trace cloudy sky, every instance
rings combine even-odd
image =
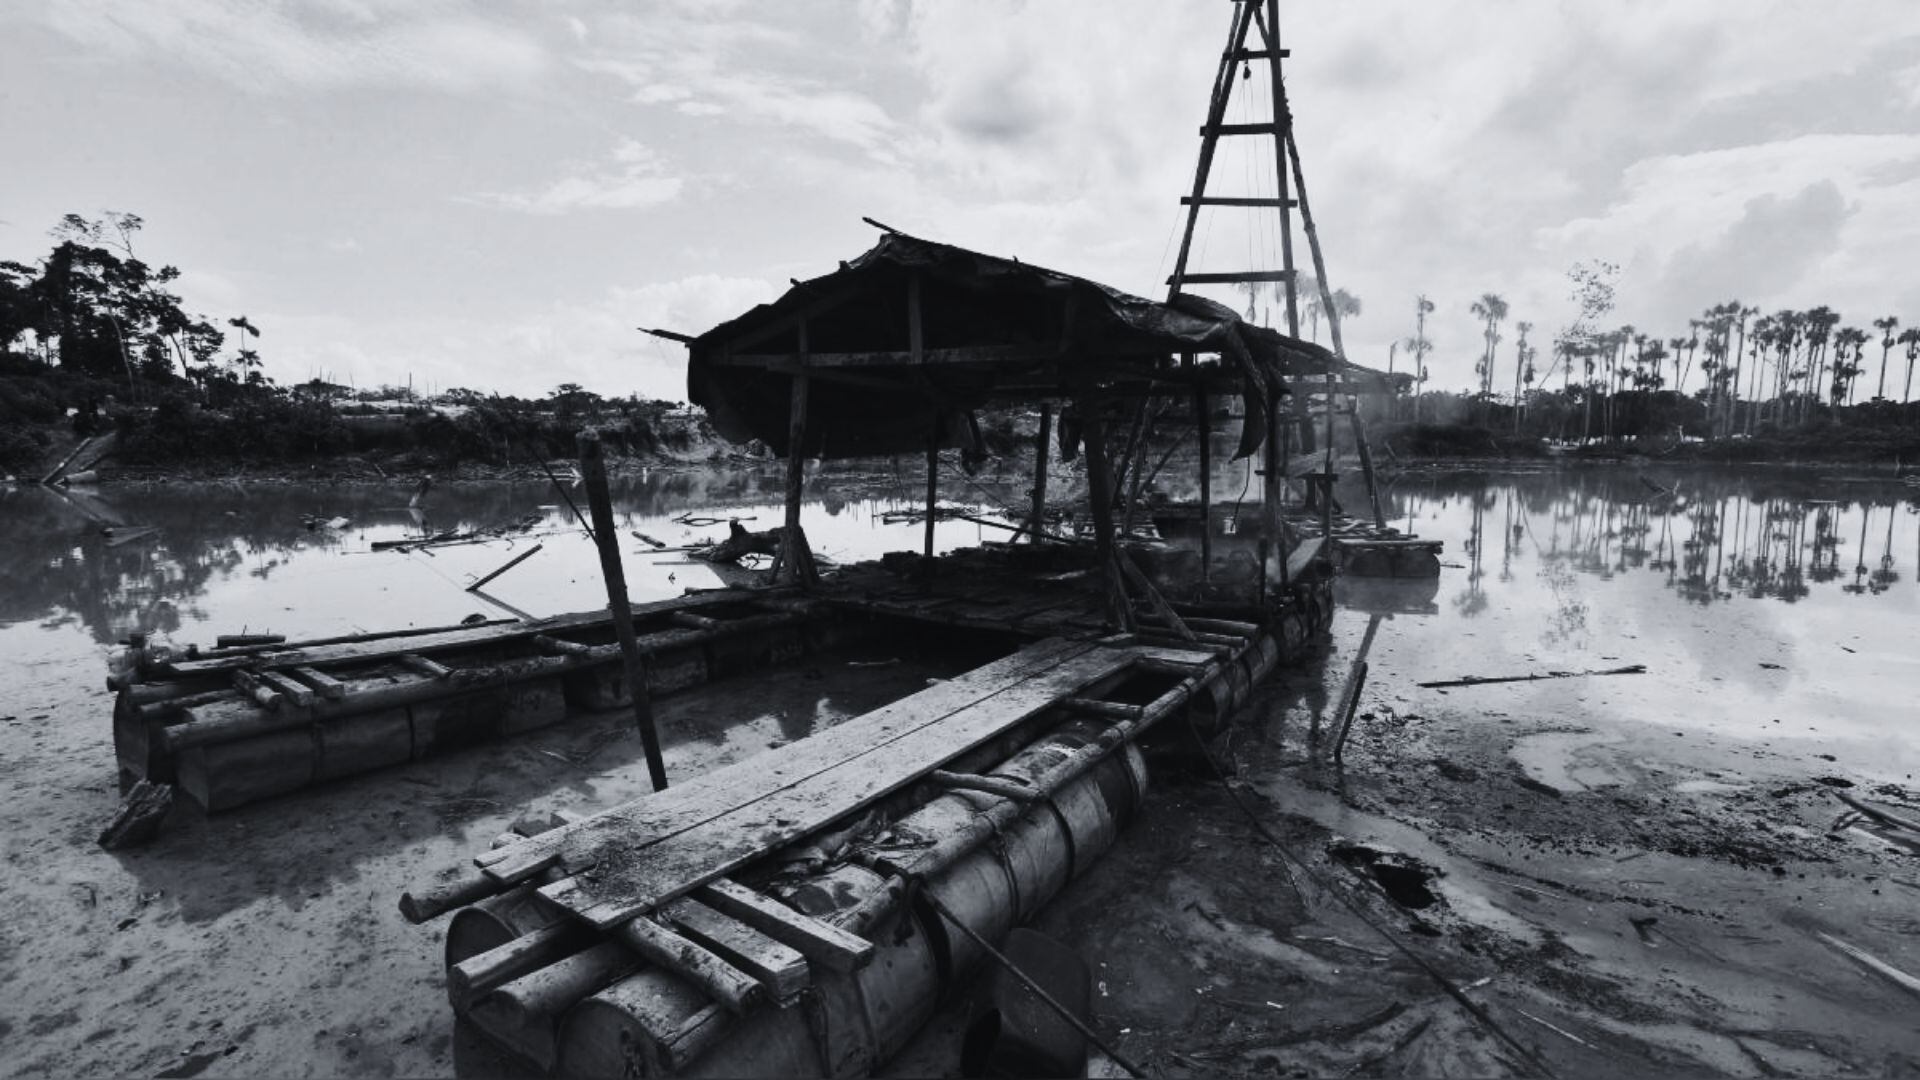
[[[1159,297],[1231,6],[1219,0],[862,0],[455,3],[444,0],[16,0],[0,8],[0,259],[44,254],[47,228],[66,211],[134,210],[148,220],[139,253],[187,271],[178,286],[193,310],[253,318],[271,375],[538,393],[569,380],[609,393],[682,398],[679,347],[635,332],[642,324],[696,333],[866,249],[876,235],[860,218],[1086,276]],[[1380,367],[1412,327],[1415,295],[1432,297],[1433,387],[1466,386],[1481,342],[1467,305],[1493,290],[1546,336],[1571,318],[1564,272],[1576,258],[1621,264],[1619,320],[1674,337],[1704,306],[1733,297],[1768,308],[1828,303],[1859,326],[1886,313],[1920,324],[1920,14],[1908,0],[1830,2],[1547,0],[1282,0],[1289,88],[1330,279],[1364,302],[1348,329],[1349,355]],[[1208,209],[1196,247],[1199,271],[1276,266],[1274,223],[1242,210]],[[1272,190],[1270,150],[1239,138],[1216,163],[1215,195]],[[1264,83],[1244,82],[1229,119],[1263,120]]]

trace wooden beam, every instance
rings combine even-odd
[[[1021,344],[943,348],[928,348],[900,350],[878,350],[855,352],[816,352],[804,356],[798,353],[762,353],[736,352],[717,360],[718,366],[774,368],[804,364],[811,371],[826,368],[903,366],[954,364],[984,364],[1051,360],[1058,356],[1058,348],[1052,345]]]
[[[1078,408],[1084,420],[1090,510],[1094,520],[1098,558],[1106,577],[1110,623],[1123,630],[1132,631],[1134,624],[1117,558],[1112,510],[1113,480],[1106,452],[1105,431],[1098,398],[1087,394],[1079,400]]]
[[[1282,133],[1280,126],[1272,122],[1234,124],[1223,123],[1202,127],[1200,131],[1201,136],[1216,135],[1236,136],[1241,135],[1277,135]]]
[[[1199,197],[1183,196],[1180,201],[1182,205],[1222,206],[1243,207],[1278,208],[1284,206],[1297,206],[1297,201],[1285,201],[1272,197],[1230,197],[1208,196]]]
[[[1046,498],[1051,428],[1051,402],[1042,402],[1039,425],[1035,446],[1035,468],[1033,486],[1031,490],[1031,512],[1028,525],[1031,543],[1038,545],[1042,538]]]
[[[580,431],[576,440],[591,512],[611,618],[623,658],[630,697],[654,791],[666,789],[667,779],[659,738],[651,706],[646,667],[639,650],[632,619],[632,607],[627,590],[613,517],[599,435],[595,430]]]
[[[916,272],[908,278],[908,313],[909,349],[911,362],[916,365],[924,364],[927,359],[924,343],[924,334],[922,300],[922,275]]]
[[[760,343],[781,333],[794,329],[800,320],[813,318],[839,307],[863,295],[867,290],[863,284],[851,283],[831,291],[820,292],[810,285],[797,285],[795,290],[817,297],[801,305],[795,310],[763,326],[726,341],[727,349],[736,352]]]
[[[1259,282],[1287,282],[1293,278],[1293,270],[1277,270],[1275,271],[1248,271],[1209,273],[1188,273],[1177,277],[1168,277],[1168,284],[1172,286],[1176,281],[1186,284],[1217,284]]]
[[[1241,49],[1228,52],[1225,58],[1237,62],[1243,62],[1253,60],[1269,59],[1276,55],[1274,51],[1266,49]],[[1282,58],[1290,58],[1290,50],[1283,49],[1278,51],[1277,55]]]
[[[696,900],[684,898],[661,908],[660,915],[684,936],[715,953],[739,970],[757,980],[779,1002],[790,1001],[811,984],[811,974],[805,958],[796,950]]]
[[[809,961],[832,971],[846,973],[865,967],[874,958],[874,946],[866,940],[830,924],[813,919],[724,877],[696,890],[692,895],[710,907],[797,951]]]
[[[933,575],[936,515],[938,492],[939,417],[936,413],[929,431],[926,454],[926,516],[924,530],[922,578],[924,582],[930,583]]]

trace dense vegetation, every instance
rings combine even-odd
[[[174,266],[155,267],[135,255],[139,216],[109,212],[99,222],[69,214],[52,232],[53,248],[34,265],[0,261],[0,471],[30,471],[67,437],[119,431],[121,463],[165,465],[243,462],[252,466],[320,460],[355,454],[404,455],[429,463],[477,462],[504,466],[571,455],[579,428],[597,426],[613,451],[636,455],[703,456],[718,442],[703,421],[672,402],[605,398],[568,383],[543,398],[527,399],[457,389],[425,399],[389,386],[360,391],[317,381],[279,387],[263,373],[259,347],[264,332],[243,314],[221,320],[188,312],[169,287],[181,274]]]

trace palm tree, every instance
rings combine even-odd
[[[1910,401],[1911,382],[1916,359],[1920,359],[1920,327],[1910,327],[1901,332],[1895,342],[1906,345],[1905,356],[1907,364],[1902,403]]]
[[[1514,433],[1519,434],[1521,427],[1521,419],[1524,402],[1522,387],[1523,378],[1528,387],[1532,381],[1531,362],[1534,352],[1527,339],[1528,335],[1534,328],[1532,323],[1525,321],[1518,321],[1516,327],[1519,336],[1516,347],[1514,403]]]
[[[1426,315],[1436,310],[1436,306],[1424,294],[1416,295],[1416,334],[1406,340],[1407,347],[1414,353],[1414,401],[1413,420],[1418,424],[1420,395],[1428,374],[1425,362],[1426,357],[1433,345],[1424,332],[1424,322]]]
[[[1883,351],[1875,400],[1884,400],[1886,370],[1889,353],[1896,340],[1894,332],[1900,322],[1897,317],[1890,315],[1873,321],[1872,325],[1882,332],[1881,342]]]
[[[1492,378],[1494,349],[1499,340],[1498,326],[1507,317],[1509,309],[1503,298],[1494,293],[1487,293],[1470,305],[1470,312],[1487,323],[1484,335],[1486,344],[1482,360],[1477,368],[1481,383],[1480,393],[1489,398],[1492,391]]]

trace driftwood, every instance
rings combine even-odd
[[[713,563],[738,563],[743,557],[753,554],[776,556],[780,553],[783,528],[779,527],[757,532],[746,529],[734,520],[730,524],[729,537],[704,549],[691,552],[694,557]]]
[[[1442,688],[1531,681],[1589,676],[1641,674],[1646,673],[1646,665],[1634,664],[1612,669],[1577,671],[1553,671],[1545,673],[1514,676],[1484,677],[1466,677],[1458,679],[1418,683],[1420,688]]]
[[[1858,812],[1885,824],[1911,831],[1920,836],[1920,824],[1853,798],[1839,791],[1834,791],[1835,796]]]
[[[1895,985],[1915,995],[1920,995],[1920,979],[1900,969],[1870,953],[1822,931],[1815,930],[1814,935],[1829,945]]]
[[[142,779],[129,792],[118,813],[98,837],[99,845],[108,850],[118,850],[145,844],[157,836],[160,825],[172,806],[174,790],[171,784],[156,784]]]

